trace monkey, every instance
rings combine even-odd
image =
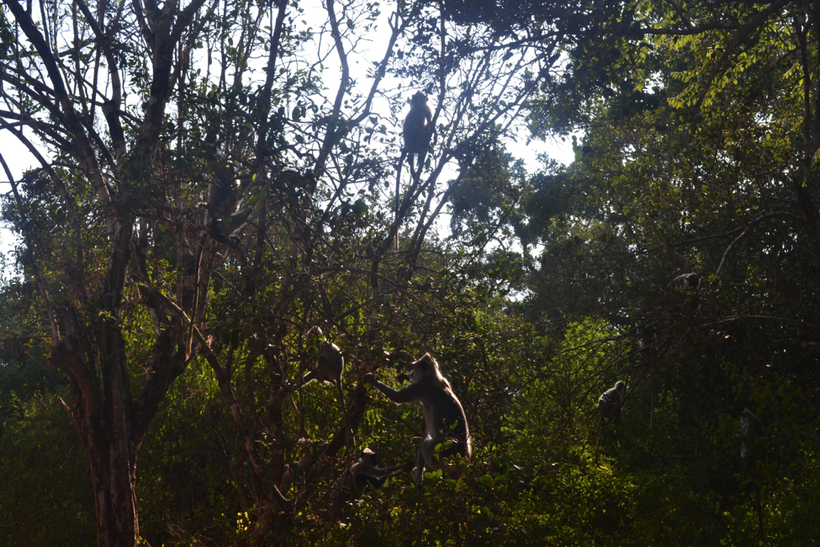
[[[595,454],[595,463],[598,464],[598,453],[606,428],[610,421],[614,419],[616,422],[620,422],[621,415],[621,411],[624,401],[626,389],[626,384],[619,379],[614,386],[603,393],[599,399],[596,408],[600,421],[600,433],[596,447]]]
[[[368,486],[374,489],[381,489],[388,478],[397,471],[407,468],[407,464],[399,465],[387,468],[380,467],[378,455],[367,447],[361,451],[359,461],[349,468],[353,478],[357,497],[360,497]]]
[[[354,441],[354,434],[352,429],[347,421],[346,406],[342,386],[342,375],[344,368],[344,358],[339,347],[331,342],[327,341],[320,342],[317,363],[313,370],[304,375],[299,385],[303,386],[315,380],[322,382],[335,383],[337,387],[340,404],[346,421],[349,436],[348,439]],[[321,328],[315,327],[319,334],[322,335]]]
[[[205,215],[203,225],[207,233],[216,240],[238,250],[239,232],[244,226],[254,209],[254,207],[242,208],[242,201],[237,201],[236,191],[239,184],[234,167],[216,143],[217,137],[216,132],[211,132],[206,138],[203,153],[206,165],[213,172],[213,179],[209,184]]]
[[[601,395],[596,406],[597,411],[602,421],[607,421],[611,419],[620,420],[622,408],[625,396],[626,386],[624,382],[619,380],[615,383],[614,387],[610,388]]]
[[[455,444],[441,452],[439,456],[448,456],[458,454],[469,459],[472,454],[469,428],[463,408],[447,380],[441,373],[437,361],[428,353],[412,364],[412,371],[409,377],[411,384],[397,391],[377,380],[371,372],[364,378],[376,387],[394,403],[403,404],[418,402],[422,405],[425,424],[424,436],[419,446],[416,465],[410,473],[416,486],[421,486],[425,465],[434,468],[436,464],[436,446],[446,440]]]
[[[318,357],[316,367],[302,377],[300,385],[305,385],[315,380],[322,382],[336,383],[340,386],[342,373],[344,368],[344,358],[339,347],[329,341],[325,341],[320,344]]]
[[[336,479],[330,494],[328,515],[331,520],[336,519],[344,503],[361,498],[367,487],[378,490],[383,487],[387,479],[397,472],[407,468],[408,463],[387,468],[380,466],[378,455],[369,448],[364,448],[360,453],[359,460],[351,466],[347,472]]]
[[[236,199],[236,181],[226,181],[223,185],[213,182],[209,183],[207,206],[205,214],[204,225],[209,234],[218,241],[233,246],[238,246],[239,238],[238,234],[243,227],[254,210],[252,206],[242,209],[242,202]]]
[[[744,435],[752,446],[753,446],[756,439],[762,435],[763,424],[761,420],[747,408],[744,409],[740,416],[741,427]],[[745,468],[748,470],[752,468],[754,464],[754,460],[751,447],[747,447],[745,440],[741,445],[740,456]]]
[[[673,279],[673,281],[682,281],[685,290],[695,290],[699,285],[700,280],[698,274],[693,272],[682,274]]]
[[[418,90],[411,98],[411,108],[403,123],[404,151],[407,156],[412,176],[417,179],[422,167],[423,159],[428,147],[432,134],[432,112],[427,103],[427,96]],[[414,154],[418,154],[418,172],[414,167]]]
[[[401,170],[403,161],[407,156],[411,177],[415,183],[419,180],[425,157],[434,129],[432,122],[432,112],[427,103],[427,96],[418,90],[411,98],[411,107],[403,123],[403,133],[404,145],[402,149],[396,172],[395,202],[394,207],[395,251],[399,251],[399,240],[398,225],[400,221],[400,194]],[[414,167],[414,156],[418,156],[418,168]]]

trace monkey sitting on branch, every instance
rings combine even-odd
[[[597,466],[600,446],[602,441],[605,429],[611,420],[615,420],[616,423],[620,422],[621,416],[621,411],[624,403],[626,391],[626,386],[624,382],[619,379],[613,387],[605,391],[600,397],[597,404],[596,409],[601,422],[600,433],[595,451],[595,462]]]
[[[427,98],[425,94],[419,91],[414,94],[411,99],[411,107],[403,123],[403,132],[404,146],[401,153],[396,174],[395,203],[395,221],[398,225],[400,213],[400,191],[401,171],[403,160],[407,157],[412,179],[417,182],[419,180],[424,161],[434,129],[432,122],[432,112],[427,103]],[[399,249],[398,226],[396,227],[395,249]],[[414,167],[414,159],[417,155],[418,167]]]
[[[239,183],[234,168],[225,156],[213,142],[216,137],[212,135],[208,138],[209,143],[205,147],[204,155],[207,163],[213,171],[213,180],[209,183],[206,207],[203,226],[208,235],[217,241],[230,247],[241,253],[239,245],[239,236],[247,221],[254,210],[253,206],[242,209],[242,201],[237,199],[237,190]]]
[[[344,358],[339,347],[330,341],[326,340],[320,343],[317,362],[314,368],[303,376],[298,385],[303,386],[315,380],[320,382],[335,383],[338,389],[339,398],[343,411],[346,408],[341,384],[344,367]],[[321,329],[315,327],[321,337],[322,334]]]
[[[403,123],[404,153],[407,155],[411,173],[414,179],[418,179],[433,131],[432,120],[432,112],[427,103],[427,96],[421,92],[416,92],[411,99],[411,108]],[[414,168],[414,155],[418,156],[418,168]]]
[[[408,467],[408,463],[387,468],[380,466],[378,455],[369,448],[365,448],[361,451],[359,460],[351,466],[348,472],[337,478],[330,493],[328,515],[331,520],[336,520],[344,503],[360,499],[368,486],[377,491],[383,487],[387,479],[397,472]]]
[[[364,378],[376,387],[394,403],[403,404],[418,402],[422,405],[425,424],[424,435],[418,449],[417,463],[411,474],[416,485],[421,486],[425,466],[436,468],[439,460],[436,456],[447,456],[458,454],[469,459],[471,455],[471,440],[467,420],[462,406],[445,377],[441,374],[438,364],[428,353],[413,363],[409,379],[412,384],[397,391],[377,380],[371,372]],[[435,446],[448,441],[454,444],[437,454]]]
[[[209,183],[207,207],[204,222],[204,226],[209,235],[221,243],[237,248],[239,244],[239,234],[254,210],[252,206],[242,209],[242,202],[236,199],[236,181],[225,181],[223,185],[213,182]]]

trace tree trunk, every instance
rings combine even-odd
[[[141,440],[133,450],[129,448],[128,433],[112,419],[111,402],[104,399],[97,377],[84,359],[79,347],[77,338],[71,337],[57,346],[52,356],[52,363],[65,373],[70,382],[71,406],[63,402],[64,407],[72,419],[90,459],[91,474],[95,499],[97,539],[98,547],[136,545],[139,534],[135,490],[136,468],[136,452]]]
[[[118,448],[119,442],[107,443],[108,439],[103,437],[93,451],[89,449],[92,479],[95,496],[97,539],[97,547],[137,545],[139,534],[139,527],[136,506],[136,466],[130,463],[128,454]],[[99,431],[93,436],[108,437],[107,432]],[[105,443],[109,446],[100,446]]]

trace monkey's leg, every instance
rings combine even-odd
[[[435,450],[435,441],[427,434],[420,443],[417,458],[417,466],[410,472],[414,482],[417,486],[421,486],[425,467],[428,463],[432,464],[432,460]]]

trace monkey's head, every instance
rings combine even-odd
[[[341,369],[344,365],[344,357],[342,357],[342,352],[337,345],[332,342],[322,342],[319,346],[319,357],[316,362],[316,366],[322,367],[320,366],[327,364],[332,364],[341,371]]]
[[[341,354],[340,348],[334,344],[330,342],[325,341],[320,344],[319,353],[319,361],[320,363],[324,361],[335,357]]]
[[[449,384],[440,371],[438,364],[430,354],[426,353],[423,357],[416,361],[412,365],[412,370],[410,374],[410,381],[413,383],[424,381],[430,381],[438,383],[443,383],[449,387]]]
[[[378,455],[369,448],[364,448],[360,454],[360,462],[368,465],[377,466],[379,462],[378,461]]]
[[[418,91],[411,97],[411,104],[414,106],[419,105],[423,105],[427,103],[427,97],[422,91]]]
[[[620,392],[621,392],[625,391],[626,387],[624,382],[619,380],[620,381],[617,381],[614,387],[616,387],[614,388]]]

